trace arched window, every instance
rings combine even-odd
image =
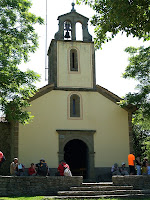
[[[70,96],[70,117],[80,117],[80,97],[78,95],[74,94]]]
[[[70,52],[70,71],[78,71],[78,57],[77,50],[75,49],[71,49]]]

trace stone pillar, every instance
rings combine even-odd
[[[58,162],[60,163],[61,160],[64,160],[64,152],[58,152]]]
[[[132,126],[132,114],[130,111],[128,114],[128,119],[129,133],[129,143],[130,153],[134,153],[133,144],[133,139]]]
[[[88,26],[87,22],[84,22],[84,24],[82,24],[83,36],[83,41],[92,41],[92,37],[89,33],[88,30]]]
[[[60,20],[59,25],[60,39],[64,40],[62,39],[64,39],[64,23],[65,22],[61,21]]]
[[[76,23],[72,22],[72,40],[76,40],[76,35],[75,24]]]
[[[95,180],[95,176],[94,163],[95,152],[89,152],[89,161],[88,165],[89,165],[88,175],[88,179],[93,180]]]
[[[12,161],[14,157],[18,157],[18,144],[19,130],[19,123],[17,122],[11,122],[11,159]]]

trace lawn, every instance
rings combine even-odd
[[[36,196],[34,197],[0,197],[0,200],[41,200],[48,199],[41,196]],[[101,200],[133,200],[133,197],[132,199],[128,198],[129,199],[125,198],[125,199],[120,198],[122,199],[118,198],[114,198],[112,199],[98,199]],[[150,200],[150,198],[142,198],[142,200]],[[88,199],[91,200],[95,200],[93,199]],[[55,199],[51,199],[49,200],[53,200]],[[71,200],[70,198],[69,200]]]
[[[42,200],[45,198],[40,196],[36,196],[34,197],[0,197],[0,200]]]

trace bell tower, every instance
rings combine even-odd
[[[75,88],[86,89],[95,89],[96,85],[95,70],[95,58],[94,43],[91,36],[88,31],[88,18],[76,12],[74,6],[76,5],[72,2],[72,8],[71,12],[67,13],[58,17],[59,25],[59,29],[54,38],[51,42],[48,52],[48,84],[54,84],[55,88],[61,89],[62,88],[66,88],[71,89]],[[82,40],[76,40],[78,32],[76,24],[81,22],[82,34]]]

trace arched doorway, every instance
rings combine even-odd
[[[88,154],[88,148],[86,144],[81,140],[77,139],[73,139],[66,144],[64,148],[64,159],[69,165],[73,175],[76,176],[83,176],[83,178],[89,178],[87,177],[88,173]]]
[[[97,131],[95,130],[69,130],[59,129],[55,130],[58,132],[59,137],[59,143],[58,160],[60,164],[60,161],[65,159],[64,156],[66,157],[67,153],[64,152],[66,149],[70,142],[70,146],[72,146],[72,141],[76,140],[77,141],[78,141],[76,145],[74,145],[74,151],[78,149],[81,146],[83,150],[84,148],[86,153],[84,154],[86,158],[87,163],[86,164],[86,179],[93,180],[95,180],[95,165],[94,158],[95,154],[94,149],[94,133]],[[81,159],[78,155],[78,159],[77,162],[80,162]],[[70,163],[68,158],[68,161],[66,162]],[[85,146],[86,144],[86,148]],[[66,145],[66,148],[65,147]],[[73,169],[74,171],[74,168]],[[79,171],[79,168],[78,169]]]

